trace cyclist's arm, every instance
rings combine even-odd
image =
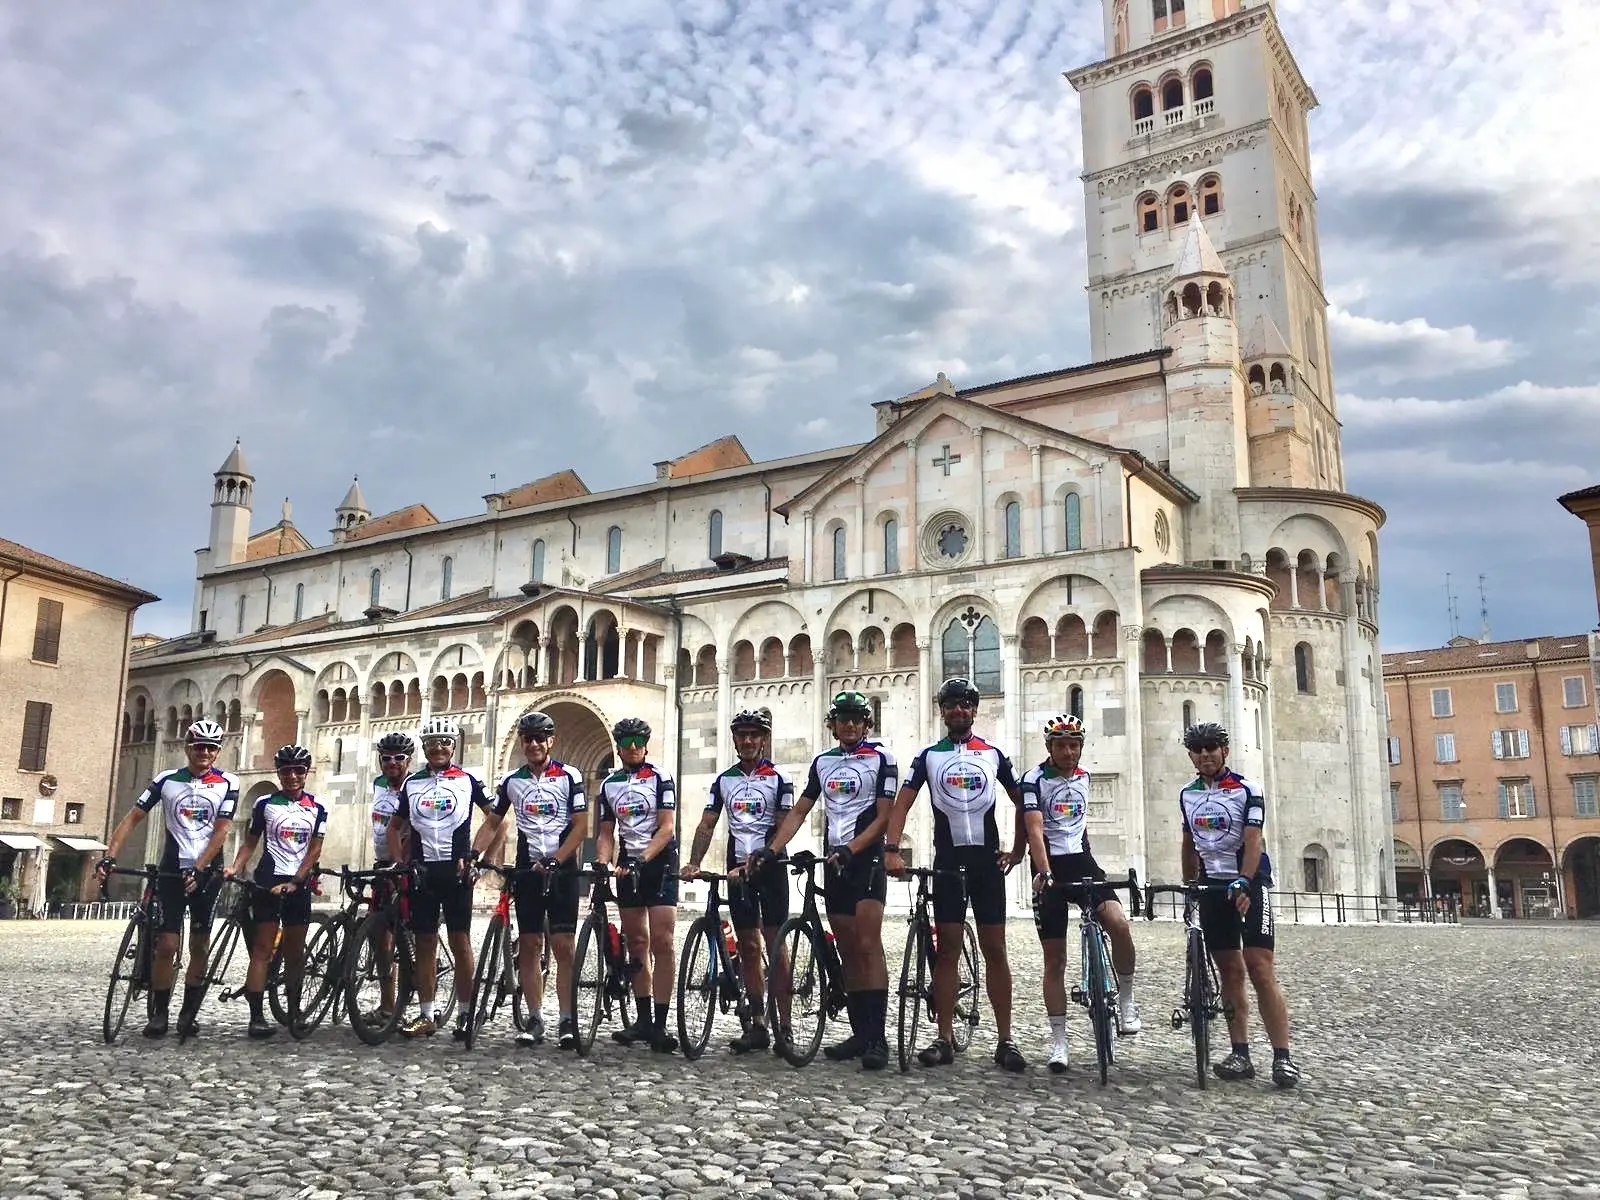
[[[407,841],[411,831],[409,820],[400,816],[397,812],[390,822],[386,832],[386,844],[391,862],[404,862],[406,857]]]
[[[908,780],[898,791],[888,809],[887,834],[888,844],[892,846],[898,845],[910,812],[920,790]]]
[[[318,835],[312,839],[308,846],[306,855],[294,880],[297,888],[304,888],[315,883],[317,869],[324,844],[324,836]]]
[[[846,844],[851,854],[859,853],[879,844],[889,823],[891,810],[896,801],[881,796],[877,801],[875,818],[858,836]]]
[[[490,858],[489,852],[495,849],[503,842],[504,827],[503,812],[492,808],[485,810],[484,819],[473,839],[472,849],[480,859],[486,860]]]
[[[676,836],[676,820],[677,814],[675,806],[657,808],[657,827],[650,841],[640,855],[641,862],[653,862],[664,853]]]
[[[719,811],[709,807],[702,815],[697,827],[691,847],[689,866],[696,870],[700,869],[704,857],[709,850],[719,818]]]
[[[1262,830],[1260,826],[1247,825],[1244,835],[1240,861],[1239,876],[1246,879],[1254,879],[1259,868],[1263,850],[1263,841]]]
[[[783,851],[804,823],[816,801],[817,796],[808,793],[803,794],[788,811],[774,831],[768,844],[770,849],[775,853]]]
[[[1026,850],[1030,848],[1031,841],[1025,816],[1025,806],[1019,787],[1013,783],[1005,788],[1015,807],[1013,842],[1011,857],[1013,863],[1019,863],[1023,860]]]
[[[229,874],[236,876],[244,874],[246,865],[254,855],[262,835],[253,828],[249,828],[241,844],[232,864],[227,869]]]
[[[1042,812],[1034,811],[1025,811],[1019,808],[1023,816],[1028,847],[1034,871],[1038,874],[1044,875],[1050,872],[1049,856],[1044,834],[1044,824]]]
[[[597,836],[596,853],[597,861],[603,862],[611,866],[616,866],[615,859],[616,826],[614,818],[608,816],[602,818]]]
[[[109,858],[115,858],[129,835],[145,818],[146,814],[142,808],[135,806],[120,820],[109,838],[105,856]]]
[[[1200,878],[1201,866],[1199,857],[1195,848],[1191,831],[1185,823],[1182,836],[1181,859],[1183,870],[1183,876],[1185,880],[1194,880]]]
[[[206,847],[194,862],[194,868],[197,872],[205,870],[220,860],[227,835],[231,828],[232,816],[220,816],[215,820],[213,834]]]

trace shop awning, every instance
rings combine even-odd
[[[101,852],[107,849],[106,844],[94,838],[74,837],[55,835],[55,840],[61,843],[69,849],[78,852]]]
[[[11,833],[0,833],[0,844],[19,851],[36,850],[46,849],[45,843],[34,835]]]

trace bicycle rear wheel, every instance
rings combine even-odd
[[[576,944],[571,974],[569,1005],[575,1021],[575,1049],[580,1056],[588,1056],[592,1049],[605,1008],[606,969],[604,941],[606,929],[598,914],[592,912],[582,925]]]
[[[909,925],[903,956],[898,999],[897,1045],[899,1070],[903,1073],[908,1072],[917,1050],[916,1043],[927,990],[927,974],[929,947],[929,930],[923,919],[915,918]]]
[[[1197,1084],[1201,1090],[1207,1089],[1210,1072],[1210,1022],[1215,999],[1211,994],[1211,977],[1202,932],[1192,929],[1188,933],[1185,1000],[1194,1048]]]
[[[458,1003],[455,981],[455,960],[446,935],[441,931],[437,942],[435,999],[436,1005],[436,1023],[442,1028],[448,1025],[454,1014]]]
[[[1115,1019],[1109,999],[1109,988],[1102,945],[1098,928],[1092,929],[1085,925],[1082,929],[1081,943],[1086,970],[1088,1006],[1094,1035],[1100,1085],[1104,1086],[1108,1080],[1108,1071],[1113,1060],[1114,1024]]]
[[[827,982],[822,965],[818,932],[802,918],[794,917],[785,921],[779,930],[776,947],[769,960],[768,999],[769,1025],[781,1056],[794,1067],[804,1067],[814,1058],[822,1042],[827,1019]]]
[[[343,960],[344,1004],[353,1029],[361,1041],[369,1045],[381,1045],[390,1039],[398,1028],[412,985],[410,955],[403,937],[396,937],[386,917],[380,912],[363,918],[352,933]],[[393,983],[389,1007],[383,1007],[383,992]]]
[[[134,997],[149,990],[145,974],[148,968],[145,920],[142,913],[136,913],[129,920],[113,963],[106,996],[103,1020],[103,1036],[106,1043],[113,1043],[120,1034],[130,1004]]]
[[[958,984],[954,1007],[954,1048],[959,1054],[969,1048],[980,1019],[982,1003],[981,968],[976,935],[971,921],[964,924],[962,953],[958,963]]]
[[[718,948],[720,930],[716,924],[703,917],[694,922],[686,938],[680,958],[676,992],[680,1049],[686,1058],[692,1061],[702,1056],[709,1042],[717,1008],[720,982],[718,976],[721,963]]]
[[[338,998],[340,975],[340,960],[348,940],[350,917],[341,913],[317,924],[306,941],[303,972],[297,1004],[291,1005],[289,1029],[292,1036],[298,1040],[307,1036],[321,1024]]]
[[[506,923],[497,915],[491,919],[480,949],[476,967],[471,1000],[465,1023],[465,1046],[470,1050],[475,1043],[478,1031],[490,1019],[493,993],[499,985],[502,971],[501,955],[505,951]]]

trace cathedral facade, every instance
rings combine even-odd
[[[420,504],[374,518],[355,483],[336,513],[329,544],[314,547],[289,518],[251,535],[255,480],[238,446],[215,476],[210,543],[198,556],[191,632],[134,652],[120,806],[125,807],[154,768],[180,761],[183,726],[203,712],[230,730],[220,765],[238,770],[249,792],[273,787],[272,750],[297,739],[316,755],[311,789],[333,803],[328,859],[361,863],[374,739],[446,711],[464,728],[463,763],[492,779],[521,760],[513,729],[522,713],[542,708],[558,721],[557,755],[594,778],[610,764],[609,726],[621,716],[643,716],[657,731],[651,757],[676,776],[691,825],[712,778],[733,756],[727,718],[744,707],[771,711],[774,761],[798,777],[827,738],[823,718],[831,694],[853,688],[873,699],[881,738],[903,762],[940,734],[932,697],[943,677],[968,675],[984,693],[977,729],[1024,767],[1042,758],[1042,721],[1069,709],[1087,720],[1093,845],[1103,865],[1165,880],[1179,877],[1178,789],[1193,775],[1179,739],[1187,723],[1217,719],[1233,730],[1233,763],[1268,792],[1267,840],[1283,888],[1392,895],[1388,795],[1379,724],[1377,505],[1344,492],[1304,116],[1313,103],[1267,2],[1105,0],[1108,59],[1069,74],[1083,108],[1092,362],[1024,378],[959,386],[942,376],[918,393],[876,403],[875,436],[866,443],[756,463],[732,435],[657,465],[653,481],[594,493],[570,470],[485,498],[484,512],[443,521]],[[904,839],[925,862],[932,832],[924,800]]]

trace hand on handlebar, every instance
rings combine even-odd
[[[885,852],[884,867],[887,874],[896,878],[902,878],[906,872],[906,867],[902,853],[896,849]]]
[[[1240,877],[1228,885],[1228,895],[1232,899],[1236,909],[1241,917],[1247,915],[1251,907],[1250,886],[1250,880]]]
[[[692,862],[683,866],[680,870],[680,877],[684,880],[696,880],[701,874],[701,867],[697,864]],[[730,878],[733,873],[730,869]]]
[[[1024,855],[1006,851],[1000,851],[997,855],[997,861],[1004,875],[1009,873],[1023,859]]]
[[[848,844],[841,844],[832,851],[827,858],[827,862],[841,872],[847,871],[854,857],[854,853]]]
[[[1042,895],[1051,885],[1053,881],[1052,875],[1047,871],[1035,872],[1033,883],[1033,888],[1035,895]]]

